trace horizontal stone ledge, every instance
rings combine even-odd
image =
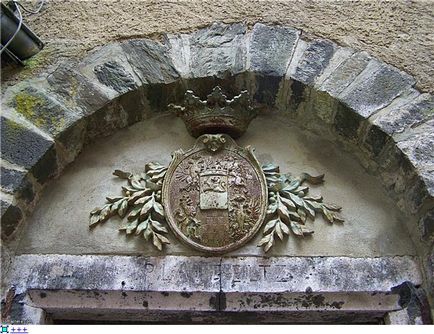
[[[277,257],[271,258],[249,257],[199,257],[177,256],[147,257],[82,255],[29,255],[17,256],[12,266],[7,283],[16,287],[17,294],[30,290],[69,290],[170,292],[235,293],[239,292],[252,293],[282,293],[286,292],[297,293],[389,293],[392,287],[397,286],[405,281],[409,281],[416,285],[421,284],[422,279],[416,259],[411,256],[368,258],[332,257]]]
[[[290,312],[301,311],[334,312],[365,312],[373,311],[383,313],[400,309],[398,295],[373,294],[359,293],[352,294],[346,293],[279,293],[275,294],[247,293],[239,293],[165,292],[144,292],[123,290],[119,291],[47,290],[30,290],[28,305],[43,309],[48,312],[52,310],[79,310],[84,308],[90,311],[105,310],[140,311],[144,312],[155,311],[203,311],[212,312],[216,311],[235,312],[275,312],[281,311]]]

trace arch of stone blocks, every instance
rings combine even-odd
[[[215,24],[190,34],[165,35],[162,41],[136,39],[110,44],[100,48],[79,60],[70,60],[54,68],[48,69],[38,77],[6,88],[2,94],[1,139],[2,238],[4,245],[15,238],[27,215],[31,213],[45,184],[52,178],[60,175],[64,167],[74,160],[84,145],[96,137],[108,135],[121,128],[146,119],[166,108],[169,103],[180,101],[186,89],[192,89],[200,95],[206,95],[217,83],[229,94],[236,94],[242,89],[247,89],[257,104],[263,106],[264,113],[271,108],[283,113],[301,127],[335,141],[358,158],[369,174],[375,174],[401,209],[418,219],[418,226],[408,226],[423,261],[428,288],[432,291],[434,211],[434,99],[432,95],[419,92],[415,87],[416,82],[411,76],[371,56],[365,52],[343,47],[325,39],[307,39],[301,31],[286,26],[268,26],[259,23],[250,28],[242,24]]]

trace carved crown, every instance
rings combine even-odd
[[[206,100],[202,100],[197,96],[191,90],[187,90],[184,97],[183,105],[177,105],[171,104],[168,106],[175,110],[176,114],[182,118],[190,134],[196,138],[203,134],[211,134],[224,133],[229,135],[234,138],[240,137],[246,131],[248,126],[252,119],[256,117],[257,113],[256,109],[252,107],[248,92],[244,90],[238,95],[229,100],[220,87],[216,86],[208,96]]]

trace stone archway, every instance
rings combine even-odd
[[[4,91],[2,102],[2,188],[5,193],[2,202],[2,230],[5,266],[8,261],[6,254],[13,254],[16,240],[21,227],[25,228],[25,218],[36,204],[42,188],[52,178],[61,174],[63,169],[78,155],[84,145],[99,136],[111,134],[117,129],[128,126],[145,119],[166,107],[168,103],[179,101],[186,89],[192,89],[202,95],[219,83],[226,91],[234,93],[246,88],[258,104],[278,110],[300,127],[336,142],[356,157],[369,173],[375,174],[401,209],[415,217],[409,229],[423,265],[425,288],[432,290],[432,262],[433,188],[432,160],[433,134],[432,112],[434,103],[431,95],[418,92],[412,77],[372,57],[364,52],[341,47],[328,40],[305,40],[300,31],[287,27],[256,24],[250,32],[243,24],[224,25],[218,23],[188,35],[167,35],[163,43],[143,39],[126,41],[105,46],[78,62],[66,63],[36,79],[22,82]]]

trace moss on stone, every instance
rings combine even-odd
[[[44,125],[45,120],[39,117],[38,117],[37,113],[35,109],[39,106],[42,106],[44,101],[40,98],[29,94],[24,92],[19,92],[15,97],[15,105],[16,111],[28,119],[32,121],[35,125],[40,126]]]

